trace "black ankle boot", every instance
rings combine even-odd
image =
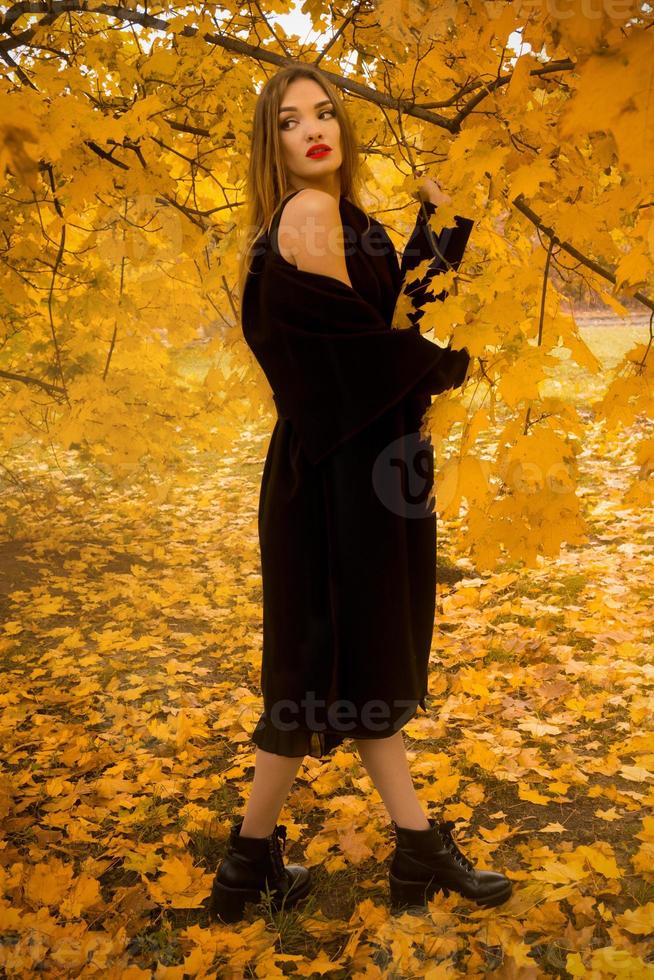
[[[240,818],[231,828],[225,854],[218,868],[213,884],[209,908],[211,918],[219,918],[226,922],[234,922],[243,917],[245,902],[259,902],[266,894],[266,883],[271,893],[271,904],[274,909],[288,908],[307,895],[311,888],[310,870],[298,865],[284,866],[280,844],[281,839],[285,850],[286,840],[286,827],[282,824],[276,826],[272,834],[264,838],[242,837],[239,832],[244,818]]]
[[[445,896],[452,890],[484,907],[490,907],[504,903],[512,894],[512,883],[505,875],[490,871],[475,871],[472,863],[460,852],[450,832],[454,827],[454,821],[437,822],[434,818],[428,818],[431,828],[420,831],[400,827],[392,820],[392,826],[396,836],[397,846],[390,865],[389,878],[392,913],[401,912],[406,906],[418,906],[426,910],[427,903],[437,891],[443,891]]]

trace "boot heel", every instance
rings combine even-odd
[[[389,873],[390,899],[391,911],[395,913],[407,907],[417,907],[425,910],[428,903],[437,891],[443,891],[447,898],[450,891],[432,880],[427,882],[418,882],[404,881],[395,877],[392,873]]]
[[[300,865],[284,865],[282,855],[286,842],[286,828],[284,824],[276,825],[273,833],[266,838],[250,838],[239,834],[244,820],[240,819],[232,826],[224,855],[216,872],[208,905],[210,918],[219,918],[226,923],[234,923],[243,917],[246,902],[259,903],[263,897],[269,896],[273,908],[277,910],[281,907],[289,908],[308,894],[312,886],[310,870]]]
[[[243,918],[245,902],[258,902],[260,896],[258,891],[251,889],[243,889],[229,888],[216,881],[213,886],[211,900],[211,914],[213,918],[220,917],[224,923],[233,923]]]

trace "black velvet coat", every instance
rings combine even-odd
[[[457,215],[455,227],[443,229],[436,242],[439,255],[421,284],[414,278],[412,328],[391,329],[394,307],[409,270],[434,254],[421,210],[399,265],[395,249],[382,224],[371,217],[368,232],[366,215],[342,195],[339,206],[345,235],[346,264],[353,288],[328,275],[299,270],[281,256],[276,238],[281,212],[292,194],[279,205],[269,231],[258,238],[242,301],[242,332],[271,385],[278,412],[263,470],[258,515],[263,591],[263,646],[261,676],[264,710],[252,738],[257,746],[284,756],[325,755],[346,738],[387,737],[402,728],[425,702],[435,607],[436,529],[433,495],[433,447],[420,433],[422,417],[434,394],[463,383],[470,359],[467,350],[444,349],[421,335],[417,325],[425,303],[445,296],[429,291],[432,275],[461,261],[473,223]],[[428,216],[436,208],[426,203]]]

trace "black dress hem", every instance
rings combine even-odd
[[[303,757],[307,755],[316,758],[330,755],[332,750],[348,739],[377,739],[390,737],[403,729],[407,723],[416,716],[417,707],[410,716],[405,719],[401,727],[390,732],[372,734],[368,732],[364,735],[355,732],[336,732],[329,730],[318,731],[299,728],[293,731],[281,731],[268,723],[265,712],[261,716],[252,735],[252,741],[258,747],[268,752],[286,757]],[[425,696],[423,695],[417,705],[426,713]]]

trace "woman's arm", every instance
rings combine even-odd
[[[437,204],[430,200],[426,200],[421,203],[415,226],[403,253],[399,269],[400,276],[397,295],[406,287],[415,311],[409,313],[409,319],[416,328],[420,319],[424,314],[424,305],[436,299],[443,301],[448,294],[445,288],[435,294],[429,290],[433,277],[442,272],[452,269],[457,270],[464,254],[474,223],[471,219],[456,215],[454,226],[444,227],[436,237],[428,226],[428,219],[436,212]],[[421,279],[410,276],[411,270],[429,258],[433,259],[425,276]]]
[[[416,278],[407,291],[415,311],[408,314],[414,330],[419,331],[419,320],[424,314],[424,305],[436,299],[443,301],[448,294],[446,288],[435,294],[428,289],[435,275],[451,269],[457,270],[462,259],[474,222],[459,215],[455,215],[455,225],[443,228],[436,238],[428,227],[428,218],[435,213],[438,204],[449,204],[452,200],[434,181],[427,179],[419,186],[418,194],[422,202],[415,226],[403,254],[400,266],[400,282],[398,292],[411,282],[410,271],[426,259],[434,258],[422,280]],[[446,378],[440,364],[435,365],[416,385],[416,392],[423,395],[438,393],[448,387],[458,388],[466,378],[471,358],[467,349],[455,350],[448,346],[450,361]]]

